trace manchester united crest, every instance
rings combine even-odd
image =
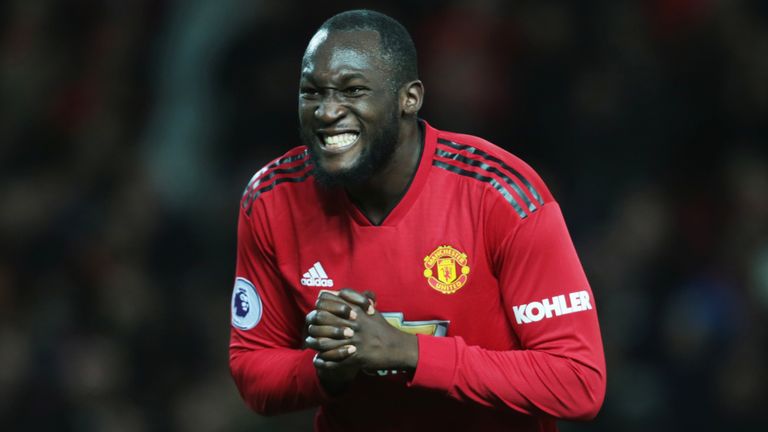
[[[470,270],[467,259],[467,255],[448,245],[441,245],[430,254],[424,258],[424,263],[425,269],[423,273],[430,287],[444,294],[452,294],[459,290],[466,284]]]

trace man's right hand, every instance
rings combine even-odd
[[[353,337],[358,327],[356,321],[358,313],[365,313],[359,306],[348,303],[336,295],[329,292],[322,292],[319,297],[315,309],[309,312],[306,317],[307,335],[306,346],[317,351],[314,362],[321,383],[327,392],[338,395],[354,379],[360,369],[356,361],[346,361],[357,349],[352,345],[348,344],[348,340]],[[371,312],[374,298],[374,294],[366,292],[369,304],[365,311]]]

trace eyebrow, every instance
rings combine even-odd
[[[359,72],[349,71],[340,73],[337,78],[341,81],[349,81],[355,79],[361,79],[366,81],[369,79],[365,75]],[[312,73],[305,70],[301,73],[301,79],[312,79]]]
[[[359,79],[366,79],[365,75],[359,72],[345,72],[340,75],[340,79],[344,80]]]

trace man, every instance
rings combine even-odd
[[[555,419],[588,419],[594,417],[602,404],[605,387],[605,365],[594,300],[556,202],[537,174],[521,160],[480,138],[437,130],[417,117],[425,92],[417,74],[415,47],[402,25],[382,14],[361,10],[342,13],[327,20],[310,40],[301,65],[299,114],[303,146],[293,149],[257,172],[244,191],[240,213],[230,352],[231,371],[244,400],[256,411],[266,415],[319,406],[315,421],[316,430],[484,430],[556,431]],[[244,317],[241,304],[251,305]]]

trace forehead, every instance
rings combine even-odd
[[[321,77],[327,75],[334,75],[345,72],[356,72],[373,78],[384,74],[383,65],[380,54],[380,35],[374,31],[339,31],[329,32],[324,29],[317,32],[310,41],[304,55],[302,63],[302,77]]]

